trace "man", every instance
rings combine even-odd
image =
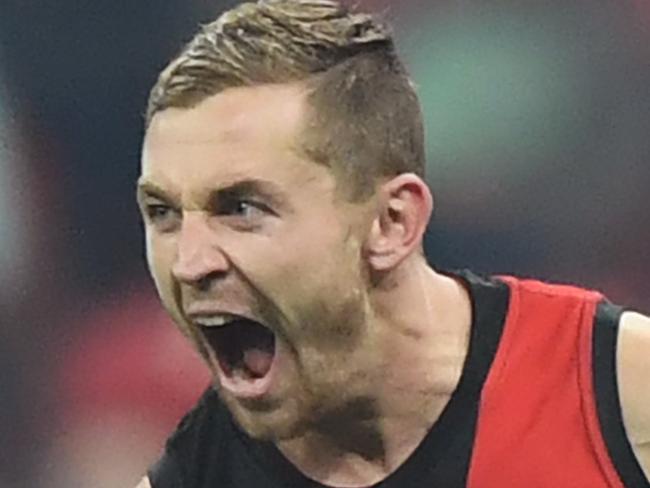
[[[209,367],[215,383],[169,439],[164,454],[139,487],[461,487],[596,487],[649,486],[650,462],[650,319],[615,307],[595,292],[504,277],[484,280],[468,272],[447,275],[430,268],[422,253],[422,237],[432,212],[432,197],[424,181],[424,141],[419,103],[386,28],[367,15],[351,12],[332,0],[273,0],[236,7],[202,30],[161,75],[150,96],[138,198],[145,222],[148,263],[163,304]]]

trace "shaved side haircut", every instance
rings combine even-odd
[[[156,114],[168,108],[192,108],[208,98],[230,88],[268,84],[303,83],[307,89],[307,116],[299,147],[309,159],[331,168],[347,198],[354,201],[361,201],[373,194],[377,179],[408,172],[424,177],[425,158],[423,125],[420,105],[413,85],[402,62],[398,57],[391,32],[384,24],[369,14],[358,13],[333,0],[264,0],[256,3],[244,3],[223,14],[215,21],[204,26],[160,75],[150,94],[146,115],[147,127]]]

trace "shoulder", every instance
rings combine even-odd
[[[619,335],[617,355],[617,373],[623,418],[628,437],[638,459],[648,477],[650,477],[650,318],[635,312],[624,312],[621,316],[619,324]]]

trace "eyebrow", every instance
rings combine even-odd
[[[176,200],[172,197],[164,190],[164,189],[152,181],[146,180],[142,178],[138,180],[136,190],[136,197],[139,201],[145,197],[151,197],[166,201],[167,202]]]
[[[284,200],[282,193],[276,185],[271,182],[257,179],[246,179],[237,181],[214,190],[210,194],[210,199],[212,202],[215,198],[224,197],[236,197],[259,196],[277,205],[282,204]]]
[[[252,178],[242,179],[210,190],[207,193],[206,205],[209,205],[223,198],[248,197],[258,196],[267,201],[272,205],[279,206],[286,206],[286,198],[276,184],[269,181]],[[173,202],[177,200],[174,196],[170,196],[163,188],[152,181],[142,179],[137,182],[137,198],[150,197],[155,198],[169,202]]]

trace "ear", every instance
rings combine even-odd
[[[420,250],[421,242],[433,209],[433,200],[430,190],[424,181],[414,173],[401,174],[382,185],[379,191],[379,208],[366,242],[365,251],[371,269],[377,272],[388,271],[398,266],[401,262],[415,251]]]

